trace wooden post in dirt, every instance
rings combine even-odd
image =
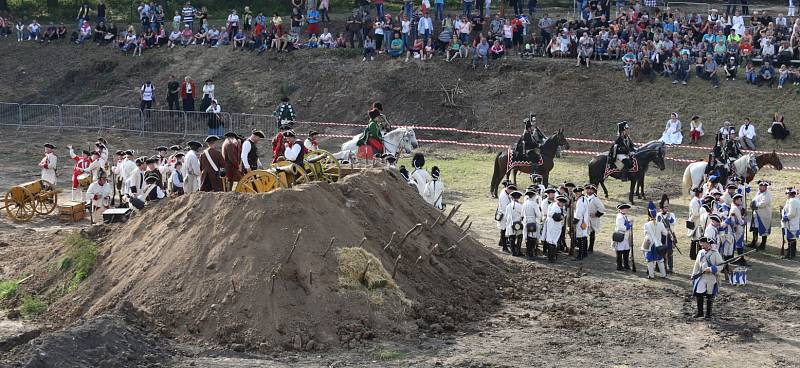
[[[392,279],[395,279],[395,277],[398,265],[399,262],[402,257],[401,253],[400,255],[398,255],[394,262],[393,268],[391,276],[392,276]]]
[[[418,223],[416,225],[407,231],[401,239],[398,245],[398,247],[401,247],[405,242],[411,233],[423,226],[422,224]]]
[[[459,228],[463,228],[465,224],[466,224],[470,217],[470,215],[467,215],[462,221],[459,225]]]
[[[395,231],[393,231],[391,235],[389,240],[383,248],[384,251],[388,249],[388,248],[391,244],[397,232]]]
[[[331,237],[329,245],[323,254],[322,257],[325,258],[329,251],[332,247],[334,243],[335,239],[335,237]]]
[[[290,252],[287,258],[286,262],[288,262],[291,258],[297,246],[298,241],[300,237],[302,230],[302,228],[298,230],[296,237],[294,241]]]

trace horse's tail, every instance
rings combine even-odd
[[[497,189],[504,174],[503,170],[500,166],[500,157],[503,153],[502,151],[497,153],[494,162],[494,166],[493,173],[490,186],[490,193],[494,199],[497,197]]]
[[[691,169],[691,164],[687,165],[683,175],[682,182],[682,188],[684,193],[689,193],[692,188],[693,184]]]

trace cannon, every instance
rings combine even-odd
[[[338,181],[341,176],[342,172],[340,163],[331,152],[323,150],[313,150],[305,155],[305,168],[310,179],[314,181],[325,181],[330,183]]]
[[[11,187],[5,194],[3,207],[10,218],[16,221],[27,221],[31,219],[36,215],[45,215],[49,214],[57,207],[58,191],[53,184],[45,180],[40,179]]]

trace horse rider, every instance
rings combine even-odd
[[[609,153],[609,161],[615,165],[619,162],[623,163],[622,175],[621,177],[622,181],[628,181],[629,176],[629,172],[632,166],[631,156],[633,155],[636,149],[635,145],[629,135],[630,124],[626,121],[618,122],[618,135]]]
[[[716,169],[720,175],[724,173],[721,171],[726,171],[725,165],[727,161],[725,157],[725,152],[723,148],[724,142],[724,136],[722,133],[718,133],[715,145],[713,148],[711,153],[709,154],[708,163],[705,170],[705,176],[710,176]]]
[[[738,136],[735,132],[734,128],[732,126],[730,130],[725,144],[724,152],[726,160],[727,167],[729,170],[734,161],[742,156],[741,145]]]
[[[357,142],[358,146],[368,145],[368,151],[372,152],[366,156],[371,157],[377,154],[383,154],[383,139],[379,125],[378,120],[381,114],[379,110],[371,109],[368,114],[369,118],[369,123]]]
[[[377,110],[381,115],[377,118],[378,124],[382,134],[385,134],[393,130],[393,128],[389,122],[388,119],[383,112],[383,107],[381,102],[374,102],[372,106],[372,110]]]
[[[544,139],[544,134],[535,125],[535,116],[531,115],[530,117],[524,120],[525,128],[523,133],[516,144],[516,149],[518,157],[525,157],[530,162],[531,174],[536,174],[538,169],[538,164],[541,157],[540,150],[540,146]]]

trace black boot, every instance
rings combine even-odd
[[[789,242],[788,252],[787,252],[789,260],[795,257],[796,255],[797,240],[793,240]]]
[[[522,235],[518,235],[514,237],[513,249],[513,255],[519,257],[523,256],[522,255],[521,248]]]
[[[767,236],[762,236],[761,238],[761,242],[759,246],[759,249],[764,250],[766,246],[767,240]],[[754,239],[755,241],[755,237],[754,235]]]
[[[507,239],[505,234],[505,230],[500,230],[500,238],[498,244],[502,249],[505,252],[507,252]]]
[[[756,249],[757,245],[757,233],[753,232],[752,240],[748,246],[750,248]]]
[[[624,270],[622,263],[622,251],[616,251],[616,257],[617,271],[621,271]]]
[[[506,237],[506,244],[503,248],[502,251],[508,253],[514,253],[514,237],[512,236],[508,236],[510,237]]]
[[[533,238],[530,238],[526,239],[526,254],[527,258],[532,260],[534,258],[534,254],[533,245],[534,240]]]
[[[703,294],[696,294],[697,311],[694,315],[694,318],[697,318],[704,317],[703,307],[704,301]]]
[[[712,316],[712,312],[713,296],[709,295],[707,295],[705,299],[706,299],[706,309],[704,317],[706,319],[710,319]]]
[[[592,231],[589,236],[588,253],[593,253],[593,249],[595,241],[595,233],[596,232]]]

